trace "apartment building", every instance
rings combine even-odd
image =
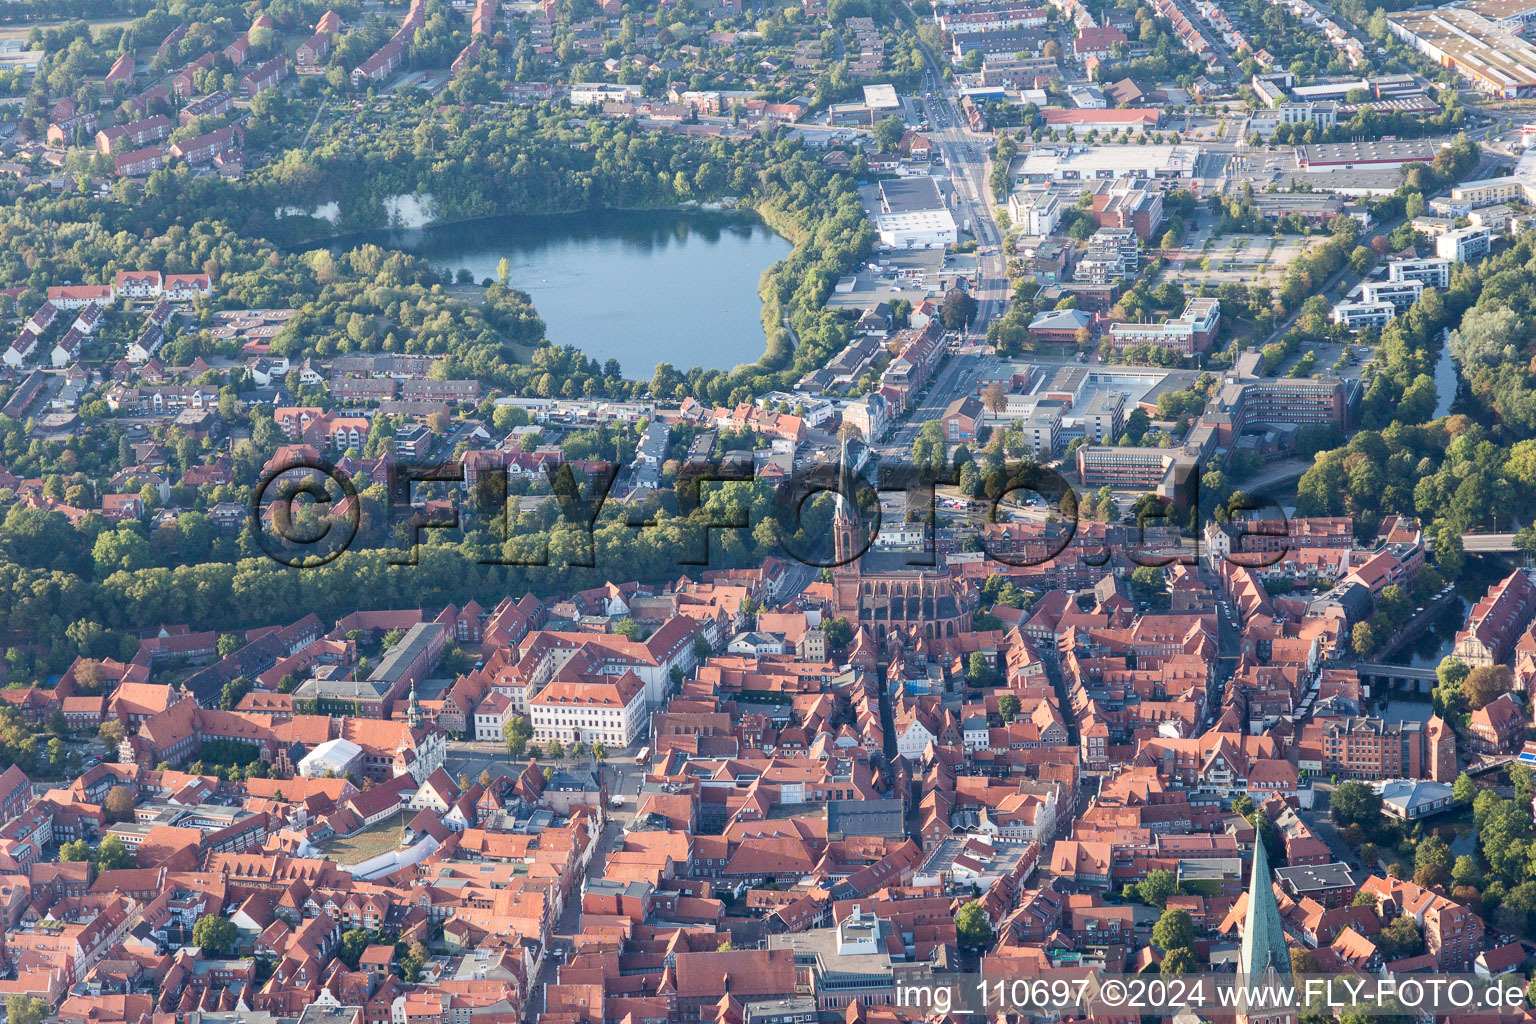
[[[1373,780],[1420,777],[1423,760],[1424,736],[1422,723],[1408,721],[1393,723],[1370,717],[1348,717],[1344,718],[1319,718],[1305,724],[1298,747],[1298,768],[1347,778]]]
[[[1437,256],[1461,263],[1486,256],[1491,250],[1492,234],[1488,227],[1465,227],[1450,231],[1438,237],[1435,242]]]
[[[1397,315],[1398,309],[1391,302],[1342,302],[1335,305],[1330,313],[1333,323],[1342,325],[1352,332],[1358,332],[1367,329],[1381,329]]]
[[[1425,258],[1393,260],[1388,265],[1388,282],[1420,281],[1424,286],[1444,289],[1449,287],[1452,261],[1444,257],[1437,256]]]
[[[1411,279],[1400,281],[1366,281],[1361,284],[1362,300],[1364,304],[1390,303],[1398,314],[1405,311],[1418,301],[1425,287],[1424,281]]]
[[[1156,324],[1116,323],[1110,326],[1111,343],[1117,352],[1133,345],[1148,345],[1171,349],[1186,357],[1209,347],[1219,331],[1221,313],[1219,300],[1212,298],[1195,298],[1189,299],[1181,316]]]
[[[1062,204],[1056,196],[1043,192],[1015,192],[1008,198],[1008,211],[1011,222],[1026,234],[1032,236],[1047,237],[1054,233],[1060,219]]]
[[[1536,585],[1527,571],[1517,570],[1489,589],[1473,608],[1463,629],[1455,635],[1452,656],[1472,667],[1487,666],[1508,662],[1520,635],[1536,616]]]
[[[1485,706],[1471,713],[1467,726],[1472,749],[1478,752],[1495,755],[1517,752],[1525,738],[1525,707],[1517,697],[1509,693],[1504,693]]]
[[[1101,229],[1094,234],[1084,255],[1078,262],[1074,275],[1075,280],[1096,284],[1104,284],[1136,278],[1140,268],[1140,254],[1137,236],[1133,228],[1111,227]]]

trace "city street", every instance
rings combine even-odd
[[[968,332],[979,340],[985,338],[987,328],[994,314],[1000,315],[1006,311],[1010,297],[1000,230],[994,216],[989,187],[991,135],[971,133],[966,126],[953,95],[944,82],[938,62],[926,46],[919,43],[930,68],[923,87],[932,93],[931,106],[937,105],[944,116],[928,135],[939,144],[957,197],[957,219],[970,222],[978,248],[979,277],[973,295],[979,305]]]

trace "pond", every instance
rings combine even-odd
[[[348,239],[347,248],[366,241],[419,254],[440,269],[454,273],[467,268],[476,283],[497,276],[501,260],[507,260],[508,285],[529,292],[552,344],[573,345],[597,360],[617,359],[628,377],[648,380],[660,361],[684,370],[694,366],[725,370],[758,360],[766,348],[758,286],[762,272],[791,252],[791,245],[752,214],[697,211],[603,211],[563,216],[510,216],[411,230],[377,232]]]

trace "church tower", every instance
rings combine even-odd
[[[833,534],[834,572],[840,571],[857,572],[857,556],[861,546],[858,541],[858,525],[850,509],[850,502],[845,496],[837,495],[837,506],[833,522]]]
[[[853,510],[853,497],[857,492],[857,475],[849,468],[848,451],[848,438],[843,436],[841,443],[837,468],[837,492],[834,496],[836,505],[832,528],[833,534],[834,576],[858,576],[858,555],[862,550],[859,533],[859,521]]]
[[[833,563],[831,570],[836,615],[845,618],[857,629],[861,619],[861,597],[862,575],[859,555],[863,550],[857,517],[854,512],[852,495],[856,494],[855,475],[849,471],[846,436],[842,443],[838,465],[836,507],[832,523]]]
[[[1291,961],[1277,904],[1274,895],[1262,836],[1256,834],[1247,909],[1243,929],[1236,983],[1240,992],[1292,981]],[[1295,1010],[1288,1007],[1250,1006],[1240,997],[1235,1024],[1296,1024]]]
[[[413,681],[409,696],[407,711],[407,723],[412,728],[420,728],[422,717],[415,683]]]

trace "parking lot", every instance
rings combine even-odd
[[[1194,233],[1182,251],[1184,257],[1173,259],[1164,275],[1164,280],[1195,283],[1203,282],[1277,285],[1290,264],[1313,247],[1327,240],[1327,234],[1309,236],[1233,235],[1211,236],[1208,229]]]

